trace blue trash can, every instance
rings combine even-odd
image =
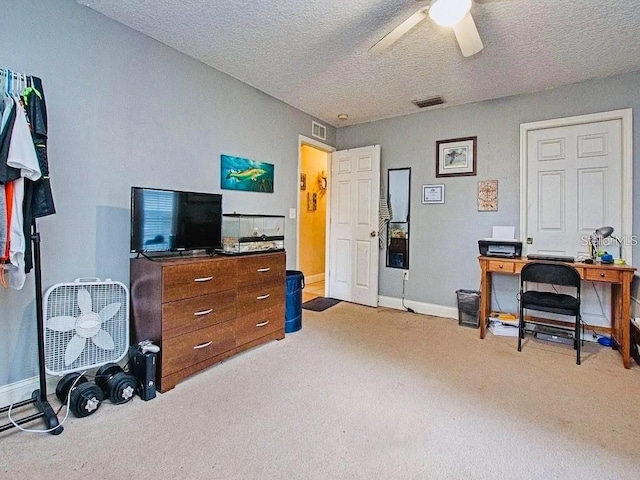
[[[285,320],[285,333],[290,333],[295,332],[301,329],[302,307],[302,290],[304,287],[304,277],[303,272],[294,270],[286,270],[286,297]]]

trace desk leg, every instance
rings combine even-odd
[[[612,338],[614,342],[614,347],[618,349],[622,357],[623,364],[625,368],[630,368],[630,287],[632,278],[632,274],[624,272],[621,284],[611,284],[611,290],[612,294],[611,301],[611,306],[612,310],[611,317],[611,326]]]
[[[631,283],[633,276],[630,272],[625,272],[623,275],[623,280],[621,285],[617,289],[620,296],[616,304],[620,306],[619,314],[620,324],[617,329],[621,345],[621,352],[623,359],[624,368],[630,368],[630,309],[631,287]]]
[[[479,318],[480,328],[480,338],[484,339],[486,334],[487,320],[490,313],[492,291],[491,293],[492,285],[492,274],[488,270],[486,265],[483,261],[481,268],[482,269],[481,278],[481,290]]]
[[[612,348],[616,350],[620,350],[620,334],[619,329],[621,322],[620,316],[621,312],[620,296],[620,285],[616,284],[611,284],[611,303],[610,308],[611,328]]]

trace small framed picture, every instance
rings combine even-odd
[[[478,182],[478,211],[498,211],[498,180],[485,180]]]
[[[445,188],[444,184],[430,184],[428,185],[422,185],[422,204],[445,204]]]
[[[307,195],[307,210],[310,211],[316,211],[317,207],[317,193],[315,192],[308,192]]]
[[[301,191],[305,191],[306,189],[306,174],[302,173],[300,176],[300,189]]]
[[[469,137],[438,141],[436,143],[436,177],[469,176],[476,176],[476,170],[477,137]]]

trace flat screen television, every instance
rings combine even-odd
[[[137,187],[131,187],[131,242],[130,247],[132,253],[156,252],[177,252],[191,250],[203,250],[212,251],[221,247],[222,201],[222,194],[216,194]]]

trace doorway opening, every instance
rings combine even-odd
[[[303,272],[305,280],[302,302],[318,297],[326,296],[325,277],[327,270],[327,239],[329,219],[329,186],[330,156],[334,148],[300,135],[299,154],[299,176],[297,228],[297,269]]]

